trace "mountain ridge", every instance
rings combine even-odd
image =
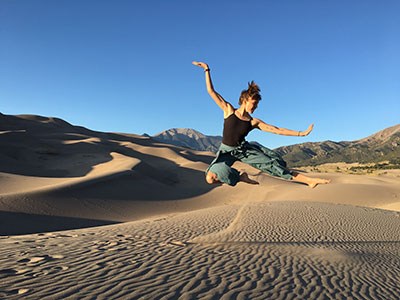
[[[286,146],[279,147],[275,149],[292,166],[321,165],[319,164],[342,162],[350,163],[354,162],[369,163],[373,162],[375,163],[387,160],[391,161],[396,160],[400,157],[400,124],[398,124],[384,129],[366,137],[355,141],[346,141],[336,142],[332,141],[314,142],[310,142]]]
[[[353,141],[345,141],[337,142],[328,140],[321,142],[309,142],[279,147],[273,150],[278,152],[288,164],[288,167],[314,166],[326,163],[344,162],[349,163],[357,162],[362,163],[376,163],[384,161],[390,161],[400,164],[400,124],[398,124],[379,131],[364,138]],[[17,140],[23,137],[21,135],[18,139],[18,132],[28,132],[33,133],[41,130],[45,128],[50,134],[56,134],[64,132],[77,135],[88,134],[106,138],[113,133],[94,131],[81,126],[73,125],[64,120],[54,117],[46,117],[35,115],[7,115],[0,113],[0,134],[10,131],[14,132],[13,136],[14,142],[4,147],[2,153],[12,157],[18,150]],[[196,130],[188,128],[172,128],[153,136],[145,135],[148,138],[154,141],[191,149],[199,151],[210,151],[216,153],[222,140],[222,136],[208,136]],[[52,152],[45,142],[38,151]]]
[[[317,165],[326,163],[345,162],[351,163],[356,162],[368,163],[373,162],[375,163],[387,160],[391,161],[396,160],[400,157],[400,124],[398,124],[379,131],[364,138],[352,141],[342,141],[338,142],[329,140],[321,142],[308,142],[279,147],[275,149],[287,162],[290,167],[297,167],[311,165]],[[173,144],[179,146],[201,151],[209,151],[216,152],[222,140],[222,136],[207,136],[193,129],[183,128],[172,128],[150,138],[161,142]]]
[[[196,130],[188,128],[172,128],[161,132],[151,137],[153,139],[159,142],[167,143],[182,147],[193,149],[193,150],[217,152],[219,147],[222,140],[222,136],[209,136],[202,133]]]

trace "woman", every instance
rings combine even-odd
[[[207,89],[208,93],[216,103],[224,111],[224,120],[223,139],[219,150],[215,159],[206,170],[206,180],[209,184],[218,183],[225,183],[232,186],[236,185],[240,181],[252,184],[258,184],[258,182],[253,180],[244,172],[240,174],[236,169],[232,168],[233,163],[238,160],[248,164],[270,175],[306,184],[313,189],[319,184],[325,184],[331,181],[319,178],[311,178],[292,170],[287,169],[285,161],[275,152],[259,145],[249,143],[245,141],[245,137],[251,130],[256,129],[281,135],[296,136],[306,136],[313,130],[313,125],[310,125],[306,131],[296,131],[278,127],[267,124],[261,120],[252,117],[251,115],[256,109],[261,98],[259,86],[253,82],[249,83],[247,90],[243,90],[240,96],[239,103],[240,107],[236,109],[219,94],[214,89],[211,79],[209,66],[203,62],[198,62],[194,61],[193,64],[204,69]]]

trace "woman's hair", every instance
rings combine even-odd
[[[245,101],[250,98],[255,100],[260,101],[261,100],[260,89],[258,85],[253,81],[249,82],[251,83],[248,83],[248,88],[242,91],[239,100],[239,105],[240,105]]]

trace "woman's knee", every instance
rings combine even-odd
[[[211,184],[216,183],[225,183],[232,186],[236,185],[236,183],[240,181],[240,177],[239,173],[236,169],[232,168],[224,163],[219,163],[212,165],[209,169],[206,175],[206,179],[207,183]]]

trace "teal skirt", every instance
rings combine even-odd
[[[210,171],[216,174],[218,178],[218,180],[232,186],[236,185],[240,180],[240,172],[232,167],[235,161],[240,161],[250,165],[272,176],[283,178],[289,180],[293,177],[290,170],[286,168],[286,163],[279,154],[270,149],[269,149],[258,144],[245,142],[236,147],[229,146],[221,143],[221,145],[214,159],[207,169],[206,172]]]

